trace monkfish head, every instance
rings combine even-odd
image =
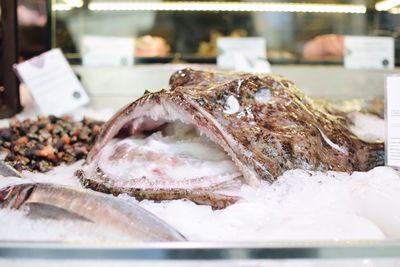
[[[322,111],[291,82],[281,76],[265,74],[235,73],[199,71],[185,69],[175,72],[170,79],[170,89],[153,93],[147,92],[140,98],[124,107],[105,123],[99,136],[88,156],[86,168],[79,175],[85,185],[100,191],[116,194],[121,193],[128,193],[139,199],[149,198],[155,200],[188,198],[198,203],[209,203],[211,197],[216,208],[223,207],[237,200],[232,191],[239,189],[241,184],[260,185],[265,181],[272,182],[286,170],[296,168],[322,171],[331,170],[351,172],[355,170],[366,171],[379,162],[374,151],[382,151],[382,144],[369,144],[362,141],[352,134],[344,124],[344,120]]]

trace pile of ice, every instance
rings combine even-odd
[[[355,240],[381,240],[387,238],[400,238],[400,194],[400,174],[388,167],[379,167],[365,173],[357,172],[350,175],[345,173],[333,172],[324,173],[299,170],[286,171],[273,185],[266,184],[259,188],[243,186],[240,193],[242,200],[224,210],[213,210],[208,206],[197,205],[186,200],[165,201],[158,203],[146,200],[139,202],[125,195],[119,197],[135,202],[166,221],[192,241],[318,241]],[[114,233],[91,229],[71,222],[33,221],[25,217],[19,211],[0,210],[0,240],[124,240]],[[61,166],[46,174],[35,175],[29,174],[29,181],[58,183],[73,186],[80,186],[74,177],[73,172],[80,167],[81,161],[72,166]]]
[[[352,174],[333,172],[324,173],[299,170],[287,171],[272,185],[266,183],[260,188],[242,186],[240,194],[242,199],[237,203],[222,210],[213,210],[208,206],[201,206],[185,200],[165,201],[158,203],[145,200],[138,204],[166,221],[192,241],[295,241],[376,240],[400,238],[400,174],[389,167],[379,167],[367,172],[357,172]],[[0,240],[123,240],[113,233],[76,224],[72,222],[32,221],[24,216],[18,211],[0,210]],[[60,166],[45,174],[24,172],[27,182],[48,182],[78,187],[82,187],[74,176],[74,172],[81,167],[82,161],[69,166]],[[352,131],[370,140],[383,139],[383,120],[356,112],[351,118],[354,124]],[[17,178],[0,178],[0,187],[15,182]],[[122,194],[121,198],[138,203],[135,199]]]
[[[379,167],[365,173],[358,172],[351,175],[345,173],[333,172],[324,173],[299,170],[286,171],[272,186],[267,184],[257,189],[246,186],[242,186],[241,195],[243,200],[223,210],[212,211],[209,206],[200,206],[188,201],[175,201],[159,203],[148,201],[142,201],[140,205],[157,215],[175,227],[191,240],[206,241],[283,241],[300,240],[304,241],[315,240],[374,240],[388,238],[400,238],[400,194],[400,175],[392,169],[385,167]]]
[[[372,114],[368,114],[357,112],[353,112],[346,115],[351,120],[352,124],[349,128],[356,135],[360,138],[366,141],[378,141],[376,140],[385,141],[385,121],[377,116]]]

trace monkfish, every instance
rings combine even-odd
[[[384,163],[384,151],[382,142],[366,143],[350,132],[343,117],[330,114],[316,104],[286,78],[277,75],[202,71],[184,69],[174,73],[170,79],[170,88],[153,93],[147,92],[140,98],[124,107],[105,123],[96,141],[87,158],[86,165],[77,174],[84,185],[98,191],[115,194],[126,193],[140,199],[160,200],[185,198],[200,204],[208,204],[215,208],[222,208],[238,200],[237,190],[244,183],[257,187],[262,181],[274,182],[285,170],[298,168],[308,170],[326,171],[330,170],[348,172],[365,171]]]

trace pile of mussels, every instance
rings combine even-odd
[[[35,120],[26,119],[22,121],[14,119],[10,121],[9,128],[4,128],[0,129],[0,151],[5,161],[9,163],[19,171],[24,170],[45,172],[62,163],[69,164],[81,159],[85,159],[97,135],[100,131],[103,122],[85,118],[80,121],[75,121],[71,118],[67,116],[60,117],[50,116],[40,116]]]

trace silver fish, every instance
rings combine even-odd
[[[119,231],[134,240],[146,242],[171,241],[186,241],[185,237],[178,232],[168,224],[149,212],[137,205],[112,196],[86,190],[52,184],[38,183],[24,183],[10,186],[0,189],[0,207],[5,208],[21,210],[27,213],[28,216],[35,218],[44,218],[49,219],[82,221],[104,226]]]

